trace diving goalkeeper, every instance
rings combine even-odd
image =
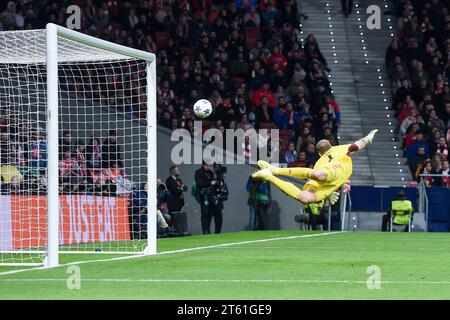
[[[305,204],[318,203],[323,203],[324,199],[328,198],[333,205],[338,199],[339,195],[336,191],[349,179],[352,173],[352,162],[350,155],[357,151],[365,149],[367,145],[372,143],[374,136],[378,130],[374,129],[367,136],[351,144],[341,145],[332,147],[328,140],[320,140],[316,145],[316,149],[320,157],[312,169],[308,168],[281,168],[273,166],[266,162],[261,160],[258,161],[258,166],[262,169],[252,174],[252,178],[267,180],[276,186],[287,195]],[[304,186],[302,190],[293,184],[282,180],[275,176],[288,176],[300,179],[310,179]]]

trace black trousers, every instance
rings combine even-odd
[[[214,225],[215,227],[214,232],[216,234],[220,234],[222,229],[223,219],[222,209],[218,207],[213,207],[212,210],[212,214],[210,217],[210,218],[214,218]],[[211,223],[211,219],[209,222],[209,226]]]
[[[257,218],[258,223],[257,228],[259,230],[268,230],[269,226],[269,213],[270,203],[264,204],[266,203],[261,203],[257,202],[255,206],[255,214]]]
[[[211,210],[210,206],[202,204],[201,205],[201,219],[202,233],[205,234],[210,234],[210,221],[211,221],[209,217],[211,214]]]
[[[202,233],[205,234],[211,234],[211,227],[212,219],[214,218],[215,229],[214,231],[216,234],[221,233],[222,228],[223,218],[222,210],[220,207],[212,205],[201,205],[201,217]]]
[[[382,216],[382,224],[381,231],[388,231],[388,228],[390,220],[390,214],[386,214]]]
[[[341,0],[342,8],[343,12],[346,17],[350,14],[352,13],[353,1],[354,0]]]

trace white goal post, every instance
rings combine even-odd
[[[1,158],[0,243],[0,265],[44,265],[52,268],[59,264],[59,253],[117,254],[155,254],[157,250],[156,233],[157,226],[156,153],[156,58],[154,54],[119,45],[50,23],[45,30],[13,31],[0,32],[0,154]]]

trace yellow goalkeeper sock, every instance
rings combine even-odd
[[[298,179],[310,179],[313,169],[307,168],[298,167],[288,168],[282,168],[274,167],[273,174],[278,175],[280,175],[294,177]]]
[[[302,191],[296,186],[292,183],[284,181],[272,175],[269,175],[266,179],[277,187],[284,193],[289,196],[297,200],[299,196]]]

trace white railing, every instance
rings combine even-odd
[[[350,192],[345,193],[341,191],[341,200],[342,198],[340,211],[341,221],[341,231],[345,231],[346,227],[348,225],[347,216],[347,212],[349,215],[352,210],[352,205],[351,196]],[[347,207],[347,202],[348,204],[348,210]]]
[[[431,187],[427,187],[425,180],[426,177],[437,178],[449,177],[450,178],[448,175],[440,174],[420,174],[419,177],[420,177],[419,186],[419,197],[418,206],[419,212],[424,214],[424,219],[426,223],[426,227],[428,230],[428,207],[429,201],[427,191],[426,189]]]

